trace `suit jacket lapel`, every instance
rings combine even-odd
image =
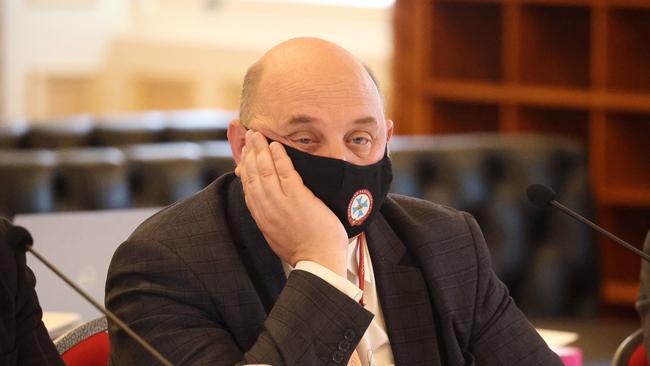
[[[369,251],[372,260],[378,296],[384,316],[393,354],[397,365],[441,365],[432,308],[426,284],[421,271],[404,245],[380,213],[373,220],[366,233]],[[286,277],[280,260],[270,248],[259,230],[245,204],[242,187],[239,179],[234,179],[228,188],[227,215],[233,238],[242,260],[265,309],[269,313],[286,283]]]
[[[238,177],[232,181],[228,189],[228,205],[227,209],[229,225],[232,231],[232,236],[240,256],[265,309],[268,315],[286,282],[286,277],[280,260],[268,245],[245,204],[241,182]]]
[[[369,251],[372,261],[378,296],[384,316],[394,358],[397,365],[441,365],[432,307],[425,280],[422,273],[405,246],[396,235],[382,215],[377,215],[369,226],[366,234]]]

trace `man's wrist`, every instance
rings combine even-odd
[[[345,260],[345,252],[341,252],[340,255],[328,253],[330,255],[317,255],[303,255],[295,257],[294,260],[293,267],[295,268],[297,264],[304,261],[307,262],[315,263],[344,278],[347,278],[347,268]],[[339,257],[339,260],[335,260]]]
[[[323,265],[313,261],[304,260],[298,262],[294,268],[294,270],[302,270],[310,273],[322,279],[357,302],[361,299],[363,292],[359,287],[350,282],[346,277],[342,276]]]

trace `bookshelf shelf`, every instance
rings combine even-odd
[[[395,7],[395,33],[394,94],[392,110],[400,133],[406,134],[487,131],[508,133],[535,132],[573,137],[584,142],[589,150],[589,163],[599,222],[640,244],[650,226],[650,66],[650,0],[439,0],[421,1],[397,0]],[[638,285],[640,262],[620,249],[601,241],[603,298],[604,304],[633,305],[634,297],[630,295]]]
[[[560,107],[575,108],[602,109],[628,111],[641,113],[650,111],[650,94],[638,93],[622,93],[594,90],[540,86],[523,86],[514,84],[465,81],[457,80],[436,80],[427,84],[424,93],[431,98],[438,98],[446,100],[469,101],[516,104],[533,104],[555,108]]]
[[[613,206],[639,207],[641,208],[650,206],[650,194],[647,190],[640,188],[631,188],[609,187],[600,194],[600,201],[605,204]]]

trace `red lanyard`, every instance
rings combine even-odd
[[[365,240],[365,235],[363,232],[359,235],[358,248],[358,266],[357,270],[359,278],[359,287],[362,292],[361,298],[359,302],[361,306],[365,306],[364,301],[363,293],[365,285],[365,268],[364,264],[365,254],[364,246]]]

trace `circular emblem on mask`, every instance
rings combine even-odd
[[[361,189],[356,192],[352,197],[349,203],[348,208],[348,219],[349,223],[353,226],[357,226],[361,224],[368,217],[372,210],[373,206],[373,200],[372,195],[369,191],[365,189]]]

